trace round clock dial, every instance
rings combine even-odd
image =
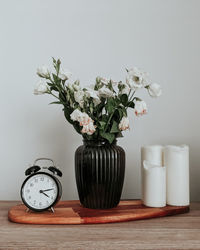
[[[58,195],[58,185],[55,180],[51,175],[44,173],[37,173],[27,178],[22,186],[21,195],[24,202],[29,208],[37,210],[42,210],[46,209],[50,207],[57,201]]]

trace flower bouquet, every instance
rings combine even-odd
[[[97,77],[95,83],[87,87],[81,86],[79,80],[71,81],[72,74],[67,70],[63,70],[61,66],[61,61],[53,59],[54,72],[51,72],[45,65],[37,70],[37,74],[41,78],[34,91],[36,95],[48,93],[58,99],[51,104],[61,104],[63,107],[64,114],[68,122],[73,125],[76,131],[83,136],[84,141],[84,145],[78,148],[75,155],[75,162],[76,178],[80,201],[84,206],[92,208],[107,208],[116,206],[120,199],[124,178],[125,158],[125,154],[122,148],[116,145],[116,138],[122,137],[122,132],[129,129],[130,125],[127,113],[128,108],[132,109],[137,117],[147,113],[147,106],[145,102],[135,95],[138,89],[146,89],[151,97],[157,97],[161,95],[161,88],[159,84],[155,83],[150,83],[147,73],[140,70],[138,68],[126,69],[127,73],[126,81],[121,81],[117,82],[110,79],[106,79],[102,77]],[[108,191],[111,195],[106,195]]]

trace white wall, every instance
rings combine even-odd
[[[0,107],[1,111],[0,134],[0,160],[1,164],[0,183],[0,199],[19,199],[19,191],[24,175],[24,171],[35,158],[41,156],[52,157],[65,173],[62,180],[64,187],[63,199],[77,199],[74,172],[74,151],[81,143],[81,138],[65,120],[60,106],[47,105],[53,99],[48,96],[36,96],[32,94],[34,84],[38,79],[35,73],[37,66],[51,63],[51,56],[62,59],[64,65],[80,78],[82,84],[90,84],[98,74],[118,80],[125,78],[125,67],[139,66],[149,72],[153,80],[161,84],[163,88],[163,97],[153,101],[147,94],[143,95],[149,107],[149,114],[139,119],[135,118],[132,111],[131,129],[119,143],[126,151],[127,158],[126,175],[123,193],[123,198],[135,198],[140,197],[140,147],[144,144],[177,144],[184,143],[190,145],[191,189],[191,200],[200,200],[200,121],[199,102],[200,84],[199,80],[200,36],[200,1],[196,0],[100,0],[17,0],[0,0]]]

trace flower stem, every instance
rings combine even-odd
[[[132,101],[135,99],[131,100],[133,97],[135,93],[135,91],[134,91],[131,96],[129,100]]]
[[[108,120],[105,128],[105,133],[107,129],[112,118],[114,114],[114,111],[110,116]]]

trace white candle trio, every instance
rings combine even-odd
[[[158,145],[153,145],[149,146],[145,146],[141,148],[141,161],[142,165],[141,169],[142,185],[142,198],[144,205],[152,207],[163,207],[167,204],[177,206],[184,206],[189,205],[189,147],[185,145],[181,146],[171,146],[169,145],[165,147]]]

